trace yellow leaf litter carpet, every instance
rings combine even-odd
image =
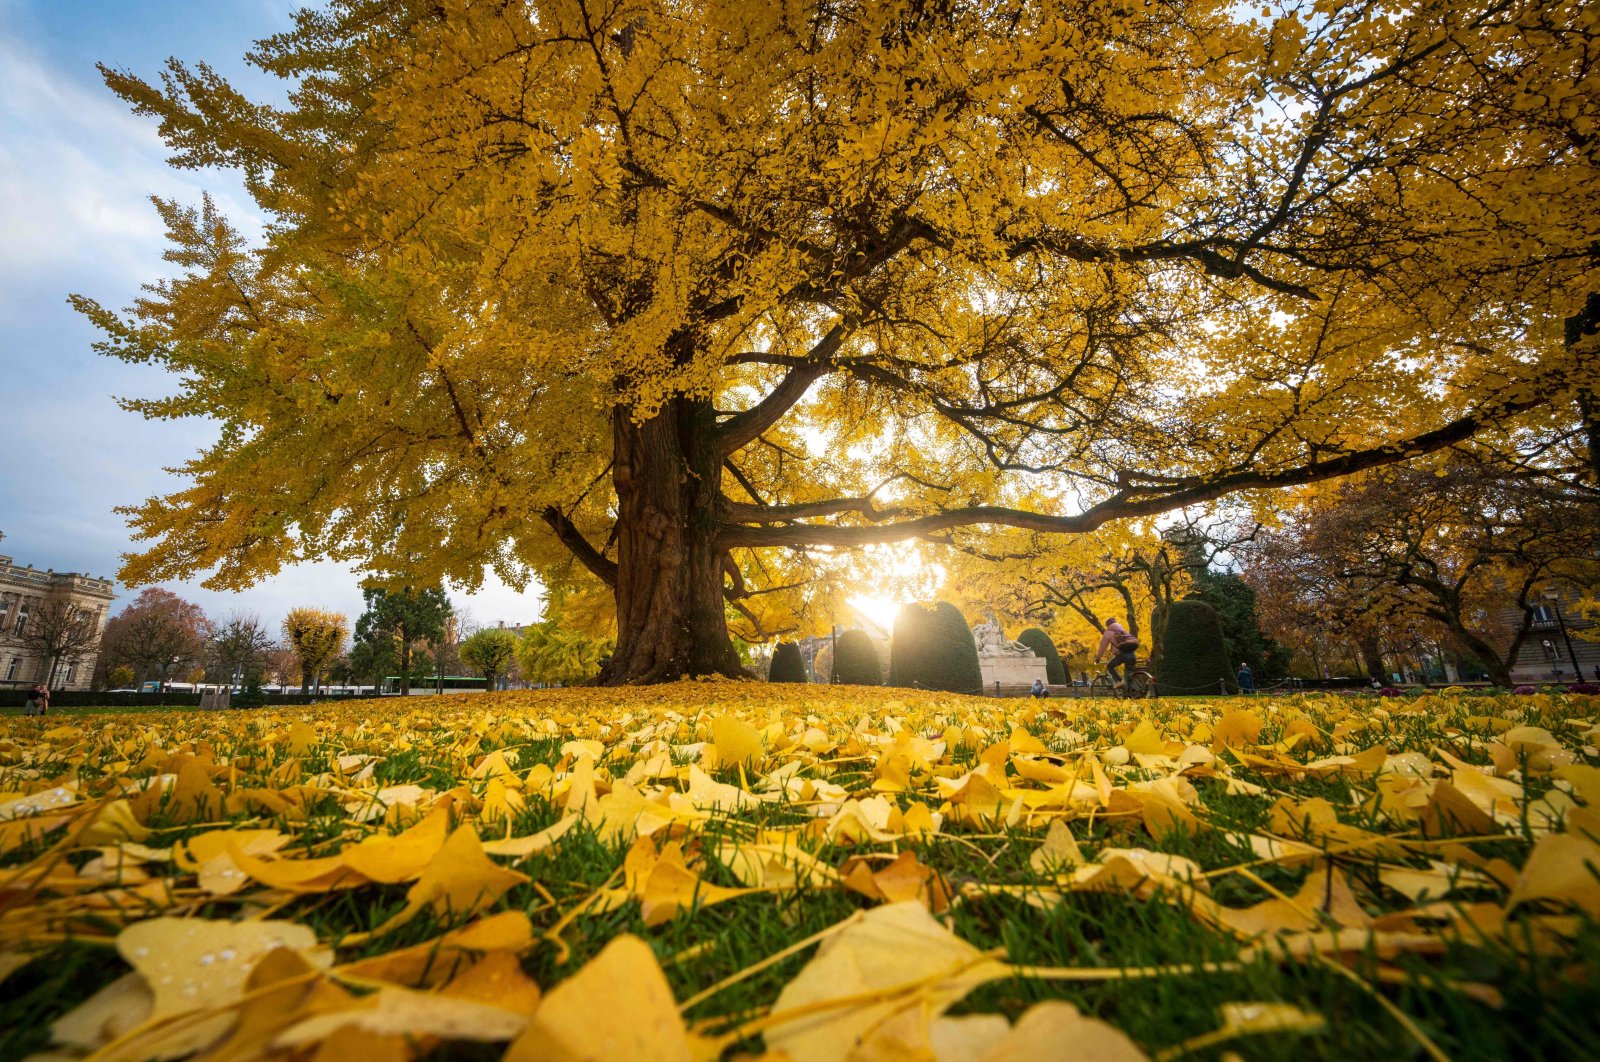
[[[1411,699],[1329,695],[1136,702],[995,700],[887,689],[708,682],[639,689],[524,692],[205,713],[173,710],[0,720],[0,1056],[59,1059],[340,1058],[1007,1060],[1211,1057],[1586,1057],[1600,1050],[1600,776],[1596,697],[1486,695],[1454,690]]]

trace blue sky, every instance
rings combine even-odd
[[[0,436],[0,553],[37,567],[114,576],[122,553],[134,548],[123,520],[110,510],[171,488],[177,481],[165,472],[211,440],[212,428],[200,422],[149,422],[119,409],[114,398],[166,393],[172,382],[161,370],[119,363],[92,353],[97,334],[66,305],[68,293],[82,293],[116,309],[131,303],[140,285],[163,275],[161,228],[147,197],[153,194],[195,202],[208,190],[235,222],[246,228],[258,217],[235,177],[227,173],[170,170],[153,121],[137,118],[103,86],[94,66],[98,61],[154,79],[168,56],[209,64],[251,95],[280,94],[279,86],[242,61],[253,41],[288,27],[295,3],[275,0],[0,0],[0,390],[5,426]],[[238,595],[208,591],[191,582],[162,584],[218,615],[251,610],[275,625],[288,608],[304,603],[359,614],[362,604],[355,574],[339,565],[301,565]],[[539,596],[500,585],[492,576],[476,596],[451,593],[481,623],[528,621],[540,613]]]

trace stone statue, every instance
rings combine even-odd
[[[972,631],[976,647],[980,656],[1003,656],[1007,655],[1031,657],[1035,655],[1031,649],[1019,642],[1006,639],[1001,626],[993,612],[989,610],[986,614],[986,622],[975,626]]]

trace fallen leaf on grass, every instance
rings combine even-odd
[[[253,965],[271,950],[284,947],[300,953],[311,963],[322,968],[331,964],[331,955],[319,946],[314,932],[306,926],[286,921],[251,921],[237,922],[192,918],[159,917],[135,923],[122,930],[116,940],[117,951],[143,977],[155,995],[151,1018],[157,1020],[187,1011],[223,1005],[239,997]]]
[[[461,967],[471,962],[475,954],[500,952],[521,953],[533,943],[531,921],[522,911],[508,911],[492,915],[430,941],[338,966],[339,973],[362,978],[387,981],[411,987],[442,982],[454,977]]]
[[[822,943],[816,955],[780,993],[769,1017],[780,1018],[791,1011],[795,1017],[770,1024],[764,1035],[769,1049],[786,1053],[793,1062],[816,1062],[843,1058],[875,1029],[915,1000],[923,1006],[919,1012],[928,1022],[983,982],[1008,976],[1007,968],[944,928],[920,902],[902,902],[874,908],[853,917],[853,922]]]
[[[380,934],[385,933],[409,921],[425,909],[441,917],[463,918],[492,905],[510,888],[528,881],[528,876],[499,867],[485,855],[477,834],[469,824],[455,829],[423,870],[419,879],[407,893],[407,905],[373,932]]]
[[[650,946],[633,935],[622,935],[609,942],[592,961],[548,992],[532,1020],[508,1048],[502,1062],[574,1062],[598,1060],[614,1062],[690,1062],[695,1057],[670,987]]]
[[[1594,916],[1600,916],[1600,844],[1572,834],[1552,834],[1542,837],[1534,847],[1522,869],[1508,903],[1509,908],[1538,899],[1572,905]]]
[[[949,885],[938,871],[920,863],[913,852],[905,851],[900,853],[893,861],[875,871],[867,857],[852,857],[840,868],[839,875],[845,887],[876,900],[891,902],[916,901],[925,904],[935,915],[949,908],[951,897]]]

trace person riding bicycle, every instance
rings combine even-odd
[[[1138,638],[1125,629],[1116,618],[1108,618],[1095,659],[1097,665],[1108,650],[1112,651],[1113,655],[1105,670],[1120,684],[1126,686],[1128,674],[1137,666],[1135,651],[1139,646]],[[1119,666],[1123,669],[1121,676],[1115,671]]]

